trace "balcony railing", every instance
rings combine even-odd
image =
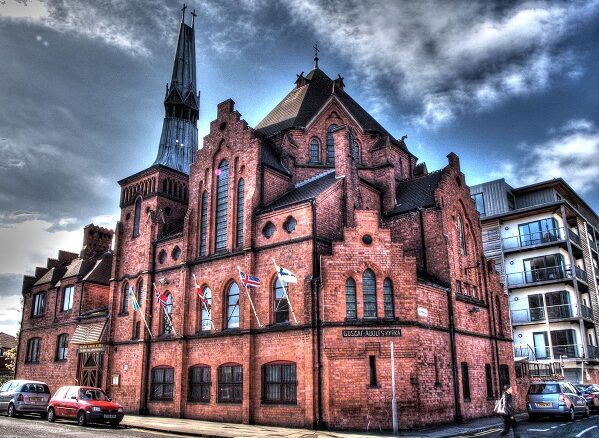
[[[584,357],[584,350],[582,344],[571,344],[567,345],[553,345],[553,356],[554,360],[560,360],[560,358],[580,358]],[[550,359],[550,346],[545,347],[534,347],[534,354],[537,359]]]
[[[564,304],[562,305],[557,305],[547,306],[547,313],[550,321],[571,318],[583,317],[593,319],[592,309],[590,307],[582,305],[575,306],[570,304]],[[512,324],[532,323],[545,321],[545,309],[542,307],[532,307],[534,308],[519,309],[511,311]]]
[[[595,251],[598,251],[597,243],[593,240],[589,239],[589,244],[591,249]]]
[[[585,282],[588,283],[588,277],[587,272],[577,266],[575,266],[575,270],[576,278]]]
[[[567,267],[558,266],[535,269],[515,273],[511,273],[506,275],[508,286],[516,286],[536,283],[538,282],[572,278],[572,275],[568,265]]]
[[[564,227],[542,231],[518,235],[518,236],[503,238],[503,246],[504,250],[524,248],[541,244],[566,240],[565,239]]]
[[[599,358],[599,347],[590,345],[589,344],[587,348],[589,353],[589,358],[595,358],[595,359]]]
[[[580,236],[568,228],[567,231],[568,231],[568,235],[570,240],[575,243],[579,246],[581,245],[581,241]]]

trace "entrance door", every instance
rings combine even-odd
[[[98,387],[101,381],[103,352],[84,352],[79,354],[79,384],[82,386]]]

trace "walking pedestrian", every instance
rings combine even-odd
[[[503,430],[501,433],[502,437],[508,434],[511,428],[513,432],[514,438],[518,438],[521,436],[517,430],[517,423],[514,416],[515,411],[512,397],[513,389],[509,384],[505,384],[503,388],[504,391],[498,404],[501,406],[499,414],[502,416],[504,424]]]

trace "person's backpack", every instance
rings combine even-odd
[[[503,416],[507,415],[507,409],[506,405],[505,394],[495,403],[494,412],[494,413],[498,415]]]

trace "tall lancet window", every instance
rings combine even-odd
[[[163,334],[172,334],[172,326],[173,304],[173,295],[166,291],[166,304],[163,309]]]
[[[337,124],[333,124],[328,127],[327,132],[326,138],[327,152],[327,164],[335,164],[335,154],[333,130],[337,128]]]
[[[236,247],[239,248],[243,246],[244,230],[244,180],[241,178],[238,184],[237,195],[237,215],[236,228],[237,226],[236,235]]]
[[[208,195],[205,190],[202,195],[201,203],[200,226],[200,249],[199,247],[200,256],[205,256],[206,254],[207,227],[207,219],[208,199]]]
[[[227,239],[227,223],[228,201],[228,186],[229,166],[227,160],[223,160],[220,164],[217,170],[217,188],[216,211],[216,236],[215,251],[226,249]]]
[[[319,163],[320,161],[320,145],[318,139],[314,138],[313,138],[310,143],[310,162],[313,163]]]
[[[377,318],[377,307],[376,284],[376,280],[375,275],[373,271],[369,269],[364,271],[362,278],[363,293],[364,313],[364,318]]]
[[[133,238],[138,237],[140,234],[141,211],[141,207],[142,201],[141,196],[136,199],[135,206],[134,217],[133,234]]]

